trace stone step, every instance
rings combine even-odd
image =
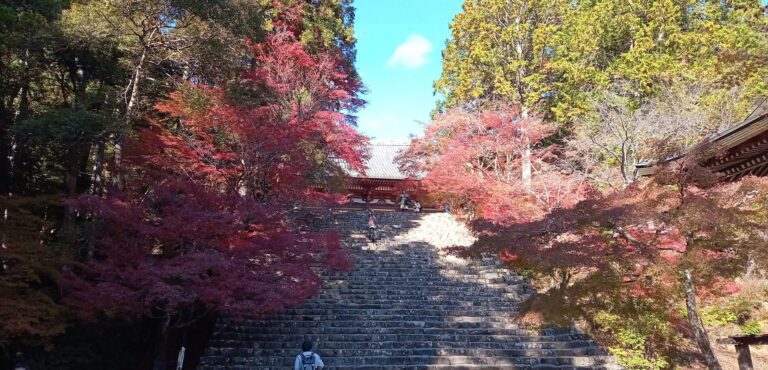
[[[443,370],[447,369],[456,370],[476,370],[480,369],[485,370],[620,370],[623,368],[613,364],[593,366],[577,366],[565,365],[561,366],[548,364],[526,365],[489,365],[485,364],[477,365],[459,365],[431,364],[430,365],[414,366],[360,366],[348,367],[344,366],[338,367],[327,367],[328,370],[386,370],[390,369],[409,370]]]
[[[522,287],[511,287],[508,289],[496,291],[491,291],[483,289],[474,289],[470,288],[466,289],[446,290],[412,290],[404,289],[399,291],[393,290],[375,290],[349,289],[341,287],[329,287],[321,290],[315,298],[310,301],[315,302],[319,302],[324,300],[344,298],[348,299],[393,300],[411,300],[415,301],[432,300],[445,300],[462,302],[463,298],[474,301],[505,303],[509,303],[510,299],[515,300],[529,293],[529,291]]]
[[[464,307],[494,305],[501,307],[507,307],[526,297],[525,295],[517,292],[504,292],[497,296],[490,295],[482,296],[473,296],[471,302],[466,302],[462,301],[462,295],[433,295],[425,294],[421,295],[387,294],[356,294],[341,292],[327,291],[310,302],[314,305],[341,306],[342,305],[379,305],[383,308],[395,307],[399,308],[436,307],[434,308],[455,305],[459,307]]]
[[[525,350],[530,352],[561,350],[577,353],[600,348],[597,343],[591,340],[580,340],[553,342],[508,342],[490,341],[491,337],[484,341],[461,342],[455,341],[410,342],[399,341],[363,342],[317,342],[317,350],[320,354],[326,350],[341,349],[356,349],[360,350],[371,349],[400,349],[404,348],[415,349],[432,349],[436,348],[449,349],[486,349],[509,350]],[[290,341],[261,341],[234,339],[225,339],[220,337],[210,342],[212,346],[211,350],[218,348],[234,348],[250,350],[259,349],[284,349],[296,352],[296,342]],[[293,340],[298,337],[288,337]]]
[[[519,329],[495,328],[451,328],[441,327],[421,328],[393,327],[369,328],[351,327],[327,327],[323,326],[314,328],[278,327],[266,327],[258,328],[260,334],[281,334],[304,335],[339,334],[413,334],[435,335],[439,334],[456,335],[492,335],[521,336],[526,337],[530,335],[527,331]]]
[[[346,282],[327,282],[319,292],[321,294],[328,292],[339,292],[347,294],[357,294],[361,295],[376,294],[397,294],[407,296],[442,295],[451,294],[449,295],[461,294],[482,297],[497,297],[499,293],[506,291],[513,292],[523,292],[530,291],[529,287],[523,284],[505,285],[504,289],[489,288],[483,285],[459,283],[429,284],[427,281],[417,285],[398,285]]]
[[[353,292],[356,291],[364,292],[387,291],[385,292],[400,291],[404,293],[420,294],[434,292],[460,293],[465,292],[493,294],[503,291],[523,291],[529,288],[528,284],[518,283],[509,283],[475,282],[468,280],[455,280],[443,279],[439,280],[435,279],[429,280],[425,279],[421,280],[416,279],[407,281],[392,279],[382,279],[379,281],[371,281],[378,278],[372,277],[368,279],[361,278],[356,280],[336,281],[326,281],[322,288],[330,290],[343,288]]]
[[[615,365],[583,366],[577,366],[565,365],[561,366],[545,364],[531,365],[453,365],[431,364],[429,365],[418,365],[414,366],[402,365],[385,366],[381,365],[345,366],[326,366],[323,370],[444,370],[448,369],[455,370],[556,370],[622,370],[622,367]],[[225,367],[218,365],[200,365],[199,370],[219,370],[223,369],[230,370],[277,370],[273,367],[252,365],[230,365]]]
[[[529,333],[542,334],[538,330],[522,327],[513,318],[501,318],[481,316],[455,316],[446,318],[442,317],[435,320],[366,320],[362,321],[354,320],[334,320],[323,322],[314,320],[302,321],[291,319],[282,320],[272,319],[257,320],[253,319],[243,319],[239,320],[221,319],[219,325],[228,326],[238,326],[256,330],[265,327],[310,328],[323,326],[324,327],[382,328],[393,327],[416,328],[499,328],[524,330]]]
[[[420,296],[403,300],[403,303],[408,306],[400,308],[413,308],[428,309],[442,311],[451,311],[451,307],[458,308],[484,305],[486,303],[496,303],[504,306],[513,305],[519,303],[504,296],[496,296],[488,295],[476,297],[471,297],[476,300],[468,301],[464,301],[462,295],[456,294],[452,300],[444,297],[440,299],[427,296]],[[379,309],[391,307],[389,303],[397,301],[395,298],[377,297],[361,294],[337,294],[340,296],[324,298],[316,298],[307,302],[303,307],[310,308],[315,308],[319,306],[325,306],[331,308],[377,308]],[[499,292],[499,295],[503,294],[511,296],[522,296],[517,292]],[[471,296],[471,292],[467,295]]]
[[[500,336],[491,338],[487,335],[463,334],[377,334],[370,333],[360,334],[315,334],[309,335],[287,334],[245,333],[239,333],[228,331],[216,331],[217,338],[228,339],[244,339],[245,335],[250,340],[260,342],[287,342],[300,343],[305,337],[311,337],[317,342],[364,342],[368,341],[383,342],[390,341],[413,342],[487,342],[492,338],[492,342],[507,343],[522,343],[531,344],[564,342],[569,343],[575,340],[567,336],[552,337],[542,336]]]
[[[511,285],[504,289],[489,289],[482,287],[469,287],[465,288],[450,286],[415,286],[409,289],[406,285],[395,288],[381,288],[371,285],[370,287],[358,286],[348,286],[338,285],[336,286],[327,286],[320,290],[319,294],[324,294],[328,293],[352,295],[394,295],[417,298],[430,297],[437,297],[449,295],[456,298],[458,294],[466,295],[471,294],[473,298],[502,298],[499,294],[510,293],[520,293],[529,292],[528,288],[518,285]]]
[[[269,320],[277,321],[292,322],[300,321],[305,322],[322,322],[326,325],[328,322],[347,321],[365,322],[369,321],[378,322],[402,322],[413,321],[436,322],[461,322],[464,320],[458,318],[473,317],[479,319],[485,319],[493,323],[502,323],[515,324],[516,320],[511,312],[503,311],[499,312],[497,317],[489,316],[485,311],[467,312],[454,312],[450,315],[444,314],[437,315],[433,314],[416,316],[411,314],[385,312],[372,315],[360,310],[343,310],[346,311],[357,311],[357,313],[336,313],[333,311],[324,310],[324,314],[308,313],[303,315],[289,314],[279,314],[269,317]]]
[[[570,349],[495,349],[473,348],[379,348],[371,349],[341,348],[335,349],[324,347],[318,349],[326,358],[353,357],[372,357],[395,356],[401,357],[412,356],[464,356],[484,358],[492,357],[513,358],[548,357],[552,358],[596,356],[606,356],[606,351],[598,347]],[[254,356],[290,358],[296,355],[296,348],[255,348],[244,351],[235,347],[224,349],[213,349],[209,351],[208,355],[231,355],[246,354]]]
[[[468,294],[473,296],[477,294],[488,296],[495,296],[497,293],[507,291],[511,292],[528,290],[528,286],[524,284],[518,283],[511,284],[507,283],[482,283],[463,281],[442,281],[434,280],[430,281],[426,280],[416,281],[398,281],[389,279],[374,283],[370,281],[328,281],[322,286],[321,293],[325,291],[343,290],[350,293],[357,293],[364,294],[380,292],[387,293],[397,293],[419,295],[430,294]]]
[[[454,259],[436,258],[441,252],[422,248],[418,249],[408,245],[403,245],[399,246],[391,246],[383,247],[382,250],[370,249],[362,249],[358,246],[349,249],[353,257],[358,261],[373,263],[370,265],[366,265],[365,268],[376,269],[386,264],[391,264],[390,268],[403,268],[404,266],[425,267],[433,266],[454,267],[458,269],[475,270],[479,270],[482,272],[497,272],[495,269],[501,265],[497,263],[486,263],[470,260],[460,260]],[[404,265],[397,265],[393,262],[402,262]],[[513,273],[513,271],[503,271]]]
[[[438,322],[444,322],[448,323],[457,322],[462,322],[456,317],[473,317],[465,315],[451,317],[439,316],[428,316],[416,317],[409,315],[383,315],[372,317],[365,315],[342,315],[333,314],[324,316],[315,315],[303,317],[299,320],[294,316],[277,316],[269,320],[277,322],[294,322],[299,321],[317,323],[321,323],[326,326],[330,322],[340,321],[375,322],[380,322],[384,321],[391,322],[400,322],[402,323],[410,321]],[[517,319],[510,317],[484,317],[481,315],[474,315],[475,318],[496,324],[517,325]],[[248,327],[244,323],[232,326],[239,326]],[[249,329],[255,329],[257,326],[253,326]]]
[[[470,272],[460,271],[454,271],[447,268],[435,267],[433,272],[429,274],[423,274],[412,272],[394,271],[383,271],[375,273],[371,273],[353,270],[343,275],[336,274],[323,276],[325,278],[332,281],[335,279],[347,281],[351,282],[366,281],[366,278],[378,278],[388,280],[403,282],[413,282],[421,280],[449,282],[455,282],[464,280],[471,281],[478,283],[494,283],[498,284],[507,283],[526,283],[522,277],[514,275],[490,275],[486,276]]]
[[[445,279],[449,277],[454,280],[456,277],[467,278],[472,278],[477,280],[504,277],[515,278],[522,282],[522,278],[516,275],[510,274],[505,274],[475,273],[471,271],[453,269],[449,267],[436,266],[427,268],[432,270],[430,274],[425,274],[422,269],[422,272],[387,269],[383,269],[371,272],[367,271],[353,270],[344,274],[336,273],[326,275],[323,277],[330,278],[337,277],[341,279],[354,279],[367,276],[374,277],[389,278],[387,277],[404,279],[409,278],[418,278]],[[419,268],[414,266],[414,269]]]
[[[337,285],[352,287],[360,289],[394,289],[413,288],[417,290],[425,290],[429,288],[443,288],[447,289],[458,290],[470,288],[491,291],[502,290],[508,287],[519,288],[528,287],[529,285],[523,281],[515,281],[511,279],[498,278],[496,279],[477,279],[469,277],[439,276],[426,278],[427,277],[414,277],[410,278],[394,277],[366,276],[355,276],[339,279],[325,279],[323,286],[333,287]]]
[[[277,315],[312,315],[313,310],[329,310],[346,315],[359,315],[369,317],[373,315],[407,315],[420,317],[421,316],[479,316],[498,313],[515,314],[517,312],[514,306],[514,302],[510,302],[507,306],[503,307],[484,305],[480,302],[476,304],[472,302],[458,302],[454,305],[449,302],[437,302],[438,304],[429,304],[429,307],[423,303],[416,302],[406,306],[402,305],[397,307],[386,303],[366,303],[344,302],[337,301],[333,303],[324,303],[310,302],[299,309],[287,309]]]
[[[395,356],[386,355],[382,356],[326,357],[323,362],[333,363],[337,367],[350,366],[390,366],[403,365],[407,366],[430,365],[525,365],[580,366],[593,366],[610,364],[611,358],[606,356],[595,356],[537,357],[478,357],[454,355],[439,356],[429,355],[419,356],[415,355],[409,356]],[[295,357],[290,355],[282,357],[270,357],[268,364],[278,368],[291,367],[295,361]],[[220,356],[227,357],[237,356],[237,354],[227,353]],[[259,354],[246,354],[250,357]],[[267,364],[262,361],[259,365]]]

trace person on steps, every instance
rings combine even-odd
[[[20,352],[16,352],[16,358],[17,362],[13,368],[15,370],[31,370],[31,369],[30,365],[25,362],[23,357],[24,357],[22,353]]]
[[[325,366],[319,355],[311,351],[313,345],[311,341],[305,340],[302,344],[302,352],[296,358],[294,366],[294,370],[316,370],[321,369]]]
[[[421,212],[421,206],[420,202],[416,200],[415,202],[414,200],[414,212],[418,213]]]
[[[399,197],[400,211],[405,212],[407,209],[407,205],[409,198],[405,191],[402,191]]]
[[[368,227],[368,237],[371,242],[375,242],[376,240],[376,219],[373,210],[369,209],[368,212],[368,219],[367,223]]]

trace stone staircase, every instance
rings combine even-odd
[[[548,329],[537,331],[521,328],[515,321],[518,303],[532,295],[532,290],[521,277],[497,266],[495,260],[467,261],[446,256],[441,250],[452,245],[469,245],[473,237],[448,215],[387,212],[377,214],[383,239],[375,243],[365,241],[365,213],[361,212],[336,213],[333,226],[343,232],[345,244],[357,261],[353,272],[325,277],[326,282],[317,296],[299,308],[288,309],[266,319],[220,319],[201,363],[199,370],[270,369],[290,369],[303,339],[312,340],[328,369],[620,369],[596,342],[579,332]]]

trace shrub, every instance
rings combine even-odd
[[[760,322],[756,320],[749,320],[740,326],[740,328],[743,334],[752,335],[760,334],[762,331],[762,326]]]
[[[738,322],[738,317],[736,313],[726,308],[716,305],[706,307],[701,310],[701,317],[705,325],[710,326],[723,326],[734,323]]]

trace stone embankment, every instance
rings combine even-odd
[[[355,268],[349,273],[325,276],[326,281],[318,295],[299,308],[289,309],[266,319],[220,319],[201,363],[199,370],[290,369],[302,341],[310,338],[329,369],[600,369],[611,370],[621,368],[592,340],[582,333],[548,329],[537,331],[521,328],[516,322],[518,304],[534,293],[520,275],[498,267],[493,258],[467,262],[444,254],[445,247],[470,244],[474,239],[466,228],[446,214],[382,213],[377,214],[382,233],[380,242],[370,243],[365,238],[365,212],[335,212],[332,224],[343,233],[345,246],[356,259]]]

